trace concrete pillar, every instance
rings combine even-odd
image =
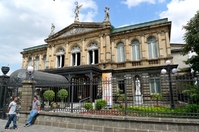
[[[22,87],[22,100],[21,107],[21,111],[29,111],[31,104],[32,106],[33,93],[32,92],[33,86],[35,82],[30,80],[31,81],[28,80],[26,80],[22,82],[23,86]]]

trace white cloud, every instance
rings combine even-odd
[[[130,8],[132,8],[130,7],[136,6],[142,3],[146,3],[155,4],[156,2],[156,0],[125,0],[127,1],[122,1],[122,3],[127,5],[129,9]],[[160,1],[162,0],[158,0]]]
[[[160,12],[160,17],[163,18],[167,18],[171,21],[172,21],[171,39],[171,42],[184,43],[183,40],[183,36],[185,32],[182,28],[183,25],[186,25],[187,21],[189,21],[194,15],[199,8],[198,9],[199,1],[199,0],[172,0],[171,2],[167,4],[167,10],[161,13]]]
[[[11,64],[10,65],[12,71],[21,68],[22,58],[20,52],[25,48],[45,43],[43,39],[46,39],[50,32],[51,28],[51,23],[55,24],[55,32],[60,30],[64,28],[70,24],[74,22],[74,16],[75,4],[76,0],[55,0],[57,1],[49,0],[0,0],[0,14],[1,18],[0,23],[1,27],[0,34],[0,66]],[[78,0],[79,4],[83,4],[82,8],[80,11],[80,21],[92,21],[94,16],[97,14],[97,10],[98,8],[94,0]]]

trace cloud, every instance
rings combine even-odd
[[[0,13],[1,19],[0,23],[1,27],[0,32],[0,66],[11,64],[10,65],[12,71],[21,68],[22,58],[20,52],[25,48],[45,43],[44,40],[49,35],[51,28],[51,23],[55,24],[55,32],[59,31],[70,24],[74,22],[74,16],[75,4],[76,0],[59,0],[55,1],[51,0],[4,0],[0,2]],[[79,4],[83,4],[82,8],[80,11],[80,21],[92,21],[94,16],[97,14],[98,8],[94,0],[78,0]]]
[[[186,24],[194,15],[199,8],[198,9],[199,1],[197,0],[171,0],[171,2],[167,4],[167,10],[159,14],[160,18],[167,18],[171,21],[172,21],[171,39],[171,42],[184,43],[183,40],[183,36],[185,32],[186,31],[182,30],[182,26]]]
[[[136,6],[142,3],[146,3],[155,4],[156,2],[156,0],[125,0],[127,1],[122,1],[122,3],[127,5],[129,9],[130,8],[134,6]],[[161,1],[163,0],[158,0]]]

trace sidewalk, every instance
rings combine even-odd
[[[55,127],[47,126],[37,125],[33,125],[29,127],[24,127],[23,128],[24,124],[19,123],[17,124],[19,129],[18,130],[14,130],[12,129],[8,131],[26,132],[96,132],[94,131],[78,130],[63,128]],[[1,120],[0,118],[0,123],[1,129],[0,127],[0,132],[4,132],[7,130],[4,130],[4,127],[7,121],[8,120]],[[10,126],[11,128],[13,124],[11,122]]]

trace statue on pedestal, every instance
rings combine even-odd
[[[50,32],[49,37],[53,35],[54,33],[54,31],[55,27],[53,23],[52,22],[51,30],[51,34]]]
[[[78,2],[75,2],[76,6],[76,8],[74,12],[75,14],[75,22],[79,22],[79,16],[78,16],[80,8],[82,7],[82,5],[78,6]]]
[[[135,95],[141,95],[140,88],[140,81],[137,77],[135,81],[136,86],[136,90]]]
[[[109,10],[110,8],[109,7],[105,7],[105,17],[104,22],[109,22],[109,16],[110,18],[109,14]]]

